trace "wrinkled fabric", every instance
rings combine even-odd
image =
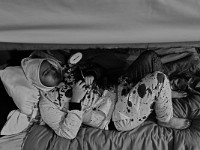
[[[32,82],[33,85],[39,89],[43,91],[49,91],[55,87],[49,87],[45,86],[41,83],[39,74],[40,68],[41,65],[44,60],[46,60],[50,62],[54,66],[56,66],[56,69],[58,65],[59,64],[54,61],[50,61],[47,59],[38,59],[36,58],[32,59],[28,57],[29,58],[26,58],[22,59],[21,64],[21,65],[26,76],[29,81]]]
[[[3,150],[22,150],[24,141],[26,136],[27,132],[20,132],[22,133],[15,134],[4,136],[0,138],[0,149]]]
[[[166,75],[161,72],[157,72],[159,71],[149,74],[131,89],[129,93],[125,95],[121,94],[122,92],[123,94],[123,86],[119,86],[118,89],[118,100],[116,104],[115,109],[113,113],[113,120],[116,127],[119,131],[126,131],[131,130],[135,128],[141,124],[147,119],[154,109],[156,114],[156,119],[162,122],[168,122],[173,116],[173,111],[171,93],[171,89],[168,78],[167,79]],[[155,104],[154,106],[152,105]]]
[[[124,73],[123,77],[128,78],[127,80],[130,82],[135,83],[137,83],[143,78],[150,73],[153,73],[155,71],[160,71],[164,73],[166,73],[165,68],[162,63],[161,60],[161,59],[158,55],[158,54],[151,50],[147,50],[149,51],[144,51],[128,68],[126,72]]]
[[[181,149],[193,150],[200,149],[200,143],[199,145],[200,137],[200,128],[199,124],[200,112],[199,110],[200,106],[200,96],[195,94],[191,94],[187,97],[182,99],[174,99],[173,104],[174,111],[174,115],[180,117],[187,117],[193,121],[189,129],[183,130],[174,130],[163,127],[157,125],[154,118],[149,117],[145,122],[135,129],[127,132],[108,131],[82,126],[77,136],[74,140],[68,140],[60,137],[55,134],[49,127],[45,126],[40,126],[36,125],[32,128],[24,145],[23,150],[44,150],[48,149],[57,150],[64,150],[68,149],[73,150],[83,150],[87,149],[100,150],[106,149],[114,150],[118,149],[129,150],[135,149],[150,150],[168,150],[174,149],[183,150]],[[184,61],[187,63],[187,60]]]
[[[2,135],[9,135],[18,133],[27,129],[33,119],[36,117],[37,113],[37,109],[35,109],[35,105],[38,103],[39,99],[39,93],[38,89],[31,84],[26,78],[22,69],[19,65],[15,67],[8,67],[3,70],[0,71],[0,74],[2,82],[8,94],[13,100],[16,105],[19,109],[11,111],[8,116],[5,124],[1,132]]]
[[[36,149],[39,150],[43,150],[47,148],[54,150],[66,150],[64,149],[81,150],[89,149],[98,150],[106,149],[113,150],[119,149],[126,150],[138,149],[145,150],[166,150],[175,149],[180,150],[185,149],[189,150],[200,149],[200,143],[199,145],[200,137],[200,125],[199,127],[200,119],[200,110],[199,112],[200,104],[200,95],[192,93],[194,94],[189,94],[186,98],[178,99],[173,99],[173,106],[174,116],[179,117],[186,117],[192,121],[191,125],[188,129],[184,130],[175,130],[168,128],[162,127],[156,124],[155,117],[151,116],[142,124],[136,128],[130,131],[125,132],[113,131],[100,130],[95,128],[82,126],[74,140],[69,140],[62,138],[58,136],[51,130],[47,127],[43,126],[34,126],[31,131],[25,143],[23,150],[32,150]],[[184,59],[186,64],[188,59]],[[192,74],[197,72],[193,71]],[[182,66],[179,67],[184,67],[184,65]],[[179,69],[178,67],[175,68]]]
[[[108,129],[108,124],[110,121],[114,107],[116,96],[116,94],[110,91],[105,90],[102,96],[100,96],[92,90],[90,88],[91,96],[89,93],[85,96],[84,101],[80,104],[82,105],[82,109],[81,111],[77,110],[69,110],[69,103],[71,99],[71,94],[68,94],[73,90],[67,85],[62,84],[64,85],[59,88],[54,90],[52,90],[44,94],[41,91],[41,95],[39,105],[40,111],[43,121],[55,131],[57,135],[68,139],[72,139],[75,138],[79,130],[82,123],[89,126],[96,127],[102,129]],[[93,100],[92,99],[94,100],[90,107],[84,104],[84,102],[89,101]]]
[[[196,41],[200,39],[200,32],[199,28],[200,22],[200,4],[198,0],[103,0],[99,1],[89,0],[74,0],[70,1],[62,0],[33,0],[2,0],[0,3],[0,41],[5,42],[34,43],[53,43],[80,44],[125,43],[146,43],[173,42]]]
[[[52,65],[56,67],[60,67],[57,62],[54,61],[50,59],[38,59],[24,58],[21,62],[22,67],[16,66],[18,67],[8,67],[3,70],[0,71],[0,76],[3,83],[5,87],[7,92],[12,98],[19,109],[18,110],[14,110],[9,113],[7,120],[3,128],[2,127],[1,135],[10,135],[19,133],[25,130],[34,122],[36,122],[36,115],[37,117],[39,113],[38,111],[37,104],[39,100],[39,91],[38,89],[42,90],[47,91],[55,87],[47,87],[41,84],[39,74],[40,67],[41,63],[45,60],[49,61]]]
[[[32,113],[32,109],[35,103],[37,103],[39,100],[39,93],[38,89],[31,84],[27,79],[21,67],[19,66],[15,66],[17,67],[8,67],[3,70],[0,71],[0,73],[1,79],[8,94],[13,100],[16,105],[20,110],[23,113],[27,115],[31,115]]]
[[[51,130],[47,127],[43,126],[34,126],[31,131],[24,145],[23,150],[46,150],[46,147],[53,150],[66,150],[64,149],[81,150],[89,149],[98,150],[105,149],[114,150],[118,149],[123,150],[130,150],[134,149],[149,150],[164,150],[175,149],[180,150],[185,149],[189,150],[200,149],[200,143],[199,145],[200,135],[200,129],[199,125],[200,121],[200,113],[199,109],[200,105],[200,96],[193,94],[186,98],[173,100],[174,116],[179,117],[186,117],[192,120],[192,124],[188,129],[182,130],[175,130],[168,128],[162,127],[155,123],[155,119],[151,117],[146,121],[136,128],[130,131],[125,132],[113,131],[102,130],[94,128],[82,126],[77,136],[74,140],[69,140],[62,138],[58,136]]]

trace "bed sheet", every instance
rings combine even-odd
[[[22,150],[23,145],[24,141],[25,138],[27,133],[25,132],[20,132],[22,133],[10,135],[1,137],[0,140],[0,149],[3,150]]]
[[[197,0],[103,0],[99,1],[89,0],[72,0],[68,1],[64,0],[33,0],[35,1],[27,0],[2,0],[0,3],[0,42],[7,42],[38,43],[55,43],[76,44],[80,43],[84,44],[111,43],[144,43],[173,42],[196,41],[200,39],[200,2]]]
[[[45,150],[49,149],[54,150],[64,150],[68,149],[73,150],[83,150],[87,149],[98,150],[130,150],[134,149],[149,150],[172,150],[170,149],[179,150],[196,150],[200,148],[199,139],[200,141],[200,130],[199,126],[200,120],[200,95],[191,95],[186,98],[179,100],[178,99],[174,100],[173,104],[175,116],[180,117],[187,117],[192,120],[192,124],[190,128],[183,130],[175,130],[163,127],[157,125],[154,119],[150,117],[147,121],[136,128],[132,130],[127,132],[109,131],[97,129],[89,127],[82,127],[78,133],[77,137],[72,140],[68,140],[57,136],[49,127],[41,126],[34,126],[29,134],[24,146],[22,150]]]

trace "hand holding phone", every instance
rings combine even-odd
[[[80,103],[81,101],[84,97],[87,91],[85,87],[85,82],[78,81],[74,86],[72,92],[73,93],[72,96],[72,100],[71,101],[73,102]]]

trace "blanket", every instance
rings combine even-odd
[[[49,149],[54,150],[63,150],[67,149],[74,150],[83,150],[87,149],[98,150],[102,149],[103,150],[118,150],[116,149],[125,150],[137,149],[146,150],[168,150],[172,149],[179,150],[185,149],[194,150],[200,147],[200,142],[199,144],[200,136],[200,129],[199,125],[200,121],[200,95],[191,95],[186,98],[179,100],[178,99],[174,100],[173,104],[175,116],[182,117],[186,117],[192,120],[192,124],[190,128],[185,130],[174,130],[159,126],[156,124],[155,120],[148,120],[142,124],[138,127],[132,130],[127,132],[109,131],[97,129],[89,127],[82,127],[79,132],[76,138],[72,140],[68,140],[57,136],[50,128],[43,126],[34,126],[31,130],[25,143],[23,150],[43,150]]]
[[[5,42],[39,43],[61,43],[76,44],[80,43],[82,44],[113,43],[143,43],[192,41],[199,40],[200,36],[199,23],[200,25],[200,4],[198,0],[119,0],[103,0],[99,1],[89,0],[74,0],[70,1],[62,0],[33,0],[18,0],[12,1],[10,0],[6,1],[2,0],[0,3],[0,41]]]

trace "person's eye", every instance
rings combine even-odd
[[[44,75],[45,77],[48,73],[48,70],[45,70]]]
[[[49,73],[50,69],[51,68],[46,68],[43,73],[42,75],[45,76]]]

